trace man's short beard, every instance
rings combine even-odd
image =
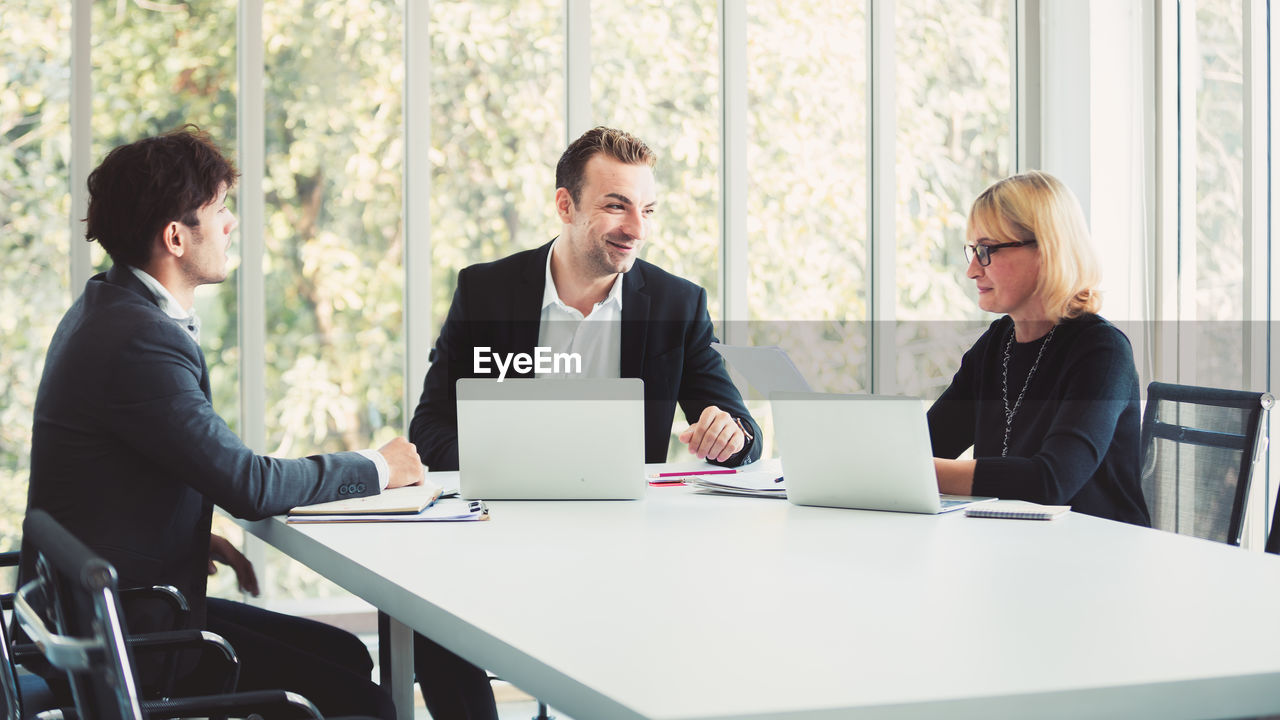
[[[611,240],[620,242],[624,242],[629,239],[624,235],[613,234],[602,236],[602,245],[596,246],[596,252],[591,253],[590,260],[594,270],[598,271],[601,276],[616,274],[620,272],[626,273],[634,265],[635,254],[630,255],[629,259],[620,270],[609,260],[609,248],[608,244]]]

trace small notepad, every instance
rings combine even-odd
[[[1064,514],[1070,510],[1070,506],[1044,505],[1023,501],[1009,500],[998,500],[972,506],[965,510],[965,516],[971,517],[1031,520],[1052,520]]]

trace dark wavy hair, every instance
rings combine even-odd
[[[567,188],[576,208],[579,201],[584,183],[585,165],[596,153],[602,153],[625,164],[646,164],[652,168],[656,162],[656,155],[642,140],[626,132],[602,126],[598,126],[587,132],[570,144],[559,159],[556,170],[556,188]]]
[[[233,187],[238,177],[237,169],[221,152],[207,133],[191,123],[170,132],[138,141],[112,149],[87,179],[89,199],[85,238],[89,241],[98,240],[114,262],[139,267],[148,263],[154,240],[168,223],[177,221],[191,227],[198,226],[197,211],[217,198],[220,189]]]

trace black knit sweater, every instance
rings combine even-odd
[[[1011,425],[1008,456],[1001,457],[1005,428],[1002,380],[1006,343],[1014,329],[1009,316],[995,321],[966,354],[949,387],[929,410],[928,417],[934,456],[953,459],[972,445],[976,460],[973,494],[1049,504],[1070,504],[1075,511],[1149,527],[1149,515],[1140,487],[1140,413],[1138,380],[1130,343],[1123,333],[1098,315],[1087,315],[1059,323],[1041,358]],[[1013,407],[1044,340],[1025,343],[1012,342],[1008,367],[1008,404]]]

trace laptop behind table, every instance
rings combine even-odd
[[[788,497],[794,504],[932,514],[951,511],[993,498],[939,495],[924,407],[920,399],[896,396],[850,395],[779,392],[771,395],[774,424],[782,454]]]
[[[539,379],[460,379],[457,383],[458,437],[460,495],[476,499],[639,499],[645,491],[644,452],[643,383],[640,379],[545,378]]]

